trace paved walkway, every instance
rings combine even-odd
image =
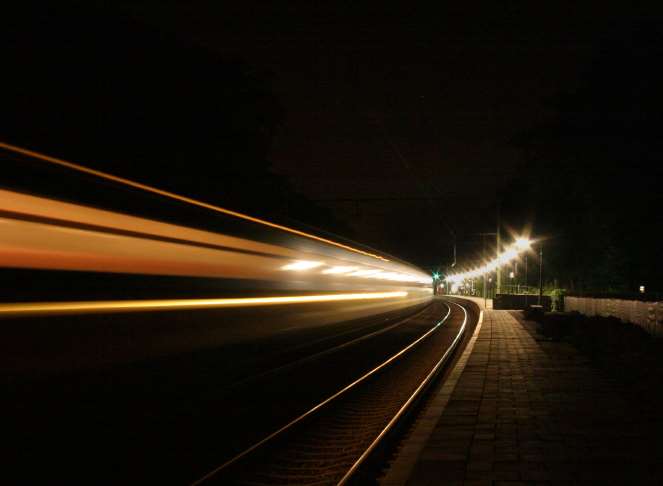
[[[446,383],[424,413],[381,483],[387,485],[403,484],[420,485],[623,484],[663,484],[663,450],[648,416],[627,401],[621,388],[588,364],[570,345],[539,339],[531,326],[518,320],[508,311],[484,311],[483,322],[460,360],[455,383]]]

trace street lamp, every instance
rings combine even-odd
[[[469,282],[470,292],[474,292],[477,277],[483,277],[483,295],[485,300],[487,296],[487,291],[486,278],[491,272],[496,272],[496,292],[499,293],[500,289],[500,275],[501,267],[513,262],[516,267],[515,271],[510,272],[511,286],[513,289],[513,280],[517,271],[517,260],[520,254],[527,252],[531,245],[531,241],[527,238],[518,238],[514,243],[502,252],[498,253],[495,259],[489,261],[478,267],[470,269],[464,272],[448,275],[444,278],[448,285],[450,283],[455,287],[461,287],[461,283],[465,282]]]
[[[525,251],[529,249],[531,245],[531,240],[528,238],[522,237],[520,237],[516,239],[515,244],[516,248],[521,251]]]

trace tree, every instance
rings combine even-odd
[[[641,283],[651,289],[663,290],[663,265],[657,251],[661,236],[661,183],[663,179],[663,145],[659,132],[663,114],[662,73],[659,66],[663,48],[660,25],[636,24],[609,36],[599,44],[592,63],[585,72],[579,88],[573,92],[562,93],[548,103],[557,113],[552,122],[522,135],[517,142],[526,155],[521,171],[522,177],[514,183],[506,204],[512,218],[526,220],[535,217],[536,233],[550,236],[547,255],[548,277],[557,276],[566,287],[577,290],[636,290]]]
[[[96,3],[65,2],[50,8],[43,5],[15,10],[4,36],[1,136],[6,141],[237,210],[294,224],[298,218],[317,226],[324,225],[333,230],[341,227],[329,214],[295,193],[287,180],[272,172],[269,158],[272,142],[283,115],[283,108],[271,89],[270,76],[237,59],[224,58],[217,53],[125,17],[120,12]],[[23,181],[27,190],[43,189],[60,194],[64,180],[33,176]],[[64,197],[98,200],[97,188],[92,185],[70,183]]]

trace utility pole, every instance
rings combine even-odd
[[[538,305],[542,305],[543,285],[543,246],[541,243],[539,253],[539,288]]]
[[[528,306],[528,259],[527,250],[524,255],[524,261],[525,293],[525,308],[529,307]]]
[[[487,301],[487,275],[488,274],[484,273],[483,278],[483,289],[482,287],[483,293],[484,305],[484,309],[486,309]],[[482,234],[482,258],[485,263],[486,257],[485,234]]]

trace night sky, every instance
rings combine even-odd
[[[419,3],[393,7],[379,4],[289,2],[139,2],[96,3],[97,12],[143,25],[181,45],[198,46],[225,59],[239,60],[266,80],[283,110],[267,155],[273,171],[307,199],[329,208],[351,238],[430,268],[449,264],[454,233],[461,261],[476,255],[479,232],[494,231],[497,205],[528,161],[517,138],[556,116],[550,100],[559,94],[576,90],[605,38],[617,38],[626,26],[661,18],[659,10],[611,7],[606,2],[549,2],[546,7],[537,2],[477,2],[470,6],[447,6]],[[307,224],[333,230],[313,218]]]
[[[523,158],[512,138],[548,119],[545,101],[561,91],[573,90],[586,64],[602,38],[617,32],[623,24],[651,16],[649,9],[627,11],[598,2],[566,3],[484,2],[467,7],[415,4],[393,8],[376,2],[371,5],[251,2],[220,8],[218,2],[156,3],[127,9],[137,17],[230,56],[238,56],[273,74],[274,89],[287,108],[272,153],[275,169],[292,180],[297,189],[313,200],[322,200],[352,225],[356,238],[384,249],[395,247],[412,259],[423,251],[436,263],[430,246],[446,247],[450,239],[449,225],[462,241],[472,238],[469,233],[494,231],[496,200]],[[407,237],[410,251],[388,239]]]

